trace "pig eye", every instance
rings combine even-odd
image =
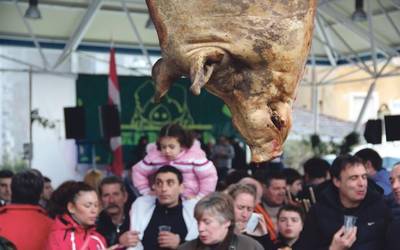
[[[273,112],[272,117],[271,115],[271,120],[272,122],[275,126],[277,128],[280,130],[283,126],[284,125],[283,122],[278,114],[279,113]]]

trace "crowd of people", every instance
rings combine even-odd
[[[168,124],[162,128],[157,143],[140,146],[142,157],[131,169],[131,176],[125,179],[113,175],[105,176],[97,170],[90,170],[83,181],[70,180],[63,183],[53,191],[51,180],[33,168],[15,174],[8,170],[0,170],[0,249],[37,250],[64,250],[110,250],[114,249],[145,250],[169,249],[272,250],[317,250],[321,249],[338,250],[399,250],[400,216],[400,162],[395,165],[390,173],[382,165],[382,159],[376,151],[366,148],[352,155],[340,155],[331,164],[320,158],[312,158],[303,163],[304,175],[293,169],[271,164],[250,170],[243,167],[232,168],[235,150],[225,137],[221,138],[218,144],[207,153],[202,149],[199,141],[194,139],[190,133],[177,124]]]

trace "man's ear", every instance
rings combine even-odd
[[[266,189],[268,189],[267,185],[263,183],[262,184],[262,188],[264,192]]]
[[[310,179],[308,174],[306,172],[304,175],[304,180],[306,183],[309,182]]]
[[[366,168],[367,172],[369,172],[373,170],[374,170],[374,168],[371,162],[372,161],[367,160],[364,164],[365,168]]]
[[[332,177],[329,171],[327,171],[326,174],[326,179],[328,180],[332,179]]]
[[[341,180],[340,182],[340,179],[339,179],[335,177],[333,177],[332,182],[333,180],[333,184],[334,184],[336,188],[339,188]]]
[[[230,225],[231,227],[231,221],[227,221],[223,223],[223,226],[227,228],[229,228]]]
[[[128,199],[128,194],[125,190],[125,192],[123,192],[124,198],[124,203],[126,203]]]
[[[180,185],[179,183],[179,189],[181,195],[184,191],[184,188],[183,181]]]

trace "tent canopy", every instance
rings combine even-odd
[[[39,7],[41,14],[41,19],[35,20],[22,18],[28,6],[28,0],[0,0],[0,44],[9,45],[34,46],[39,49],[44,48],[56,48],[64,50],[56,64],[60,64],[69,57],[73,50],[107,51],[112,41],[120,52],[159,55],[158,39],[154,28],[148,26],[149,17],[145,0],[39,0]],[[337,66],[341,64],[354,63],[359,60],[391,58],[399,55],[400,47],[400,0],[364,0],[364,9],[368,18],[364,21],[353,21],[351,17],[355,9],[355,0],[319,0],[312,52],[317,64]]]

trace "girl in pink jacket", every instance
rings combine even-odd
[[[156,145],[151,143],[147,149],[148,153],[143,160],[133,166],[132,171],[133,182],[135,186],[141,194],[150,194],[151,188],[149,177],[156,172],[157,169],[166,165],[170,165],[175,167],[181,171],[183,175],[183,179],[184,191],[183,196],[187,198],[202,197],[214,191],[218,179],[215,167],[212,162],[208,160],[198,141],[194,141],[193,137],[178,124],[168,124],[161,129]]]

